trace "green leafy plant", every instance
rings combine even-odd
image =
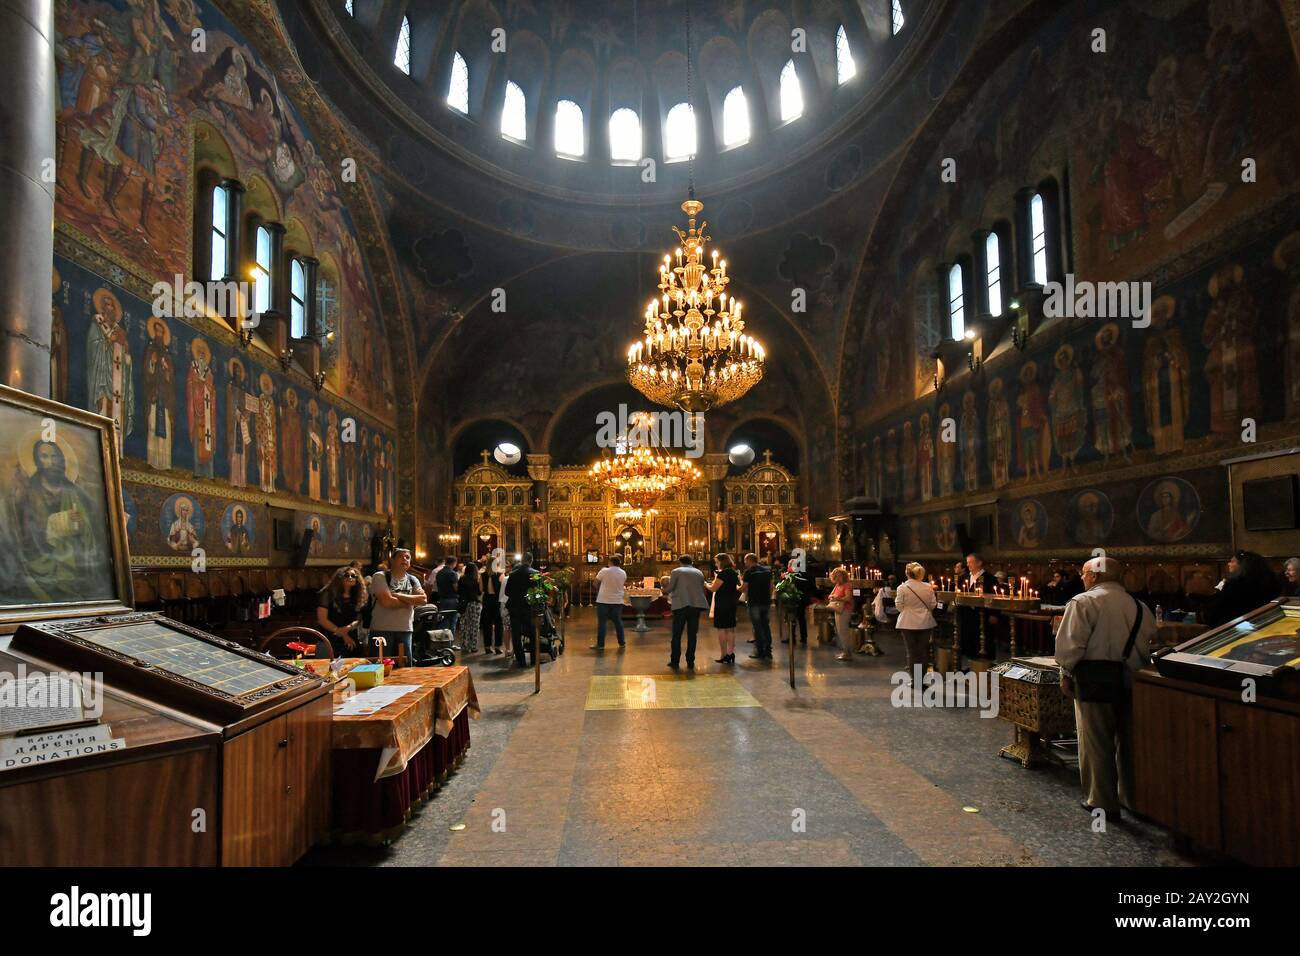
[[[534,572],[530,578],[530,584],[526,597],[529,604],[534,607],[541,607],[549,604],[559,592],[559,587],[550,573]]]
[[[800,603],[802,599],[802,594],[798,587],[798,583],[794,575],[787,573],[777,584],[775,588],[775,594],[779,603],[788,609]]]

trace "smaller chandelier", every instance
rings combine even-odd
[[[632,507],[627,501],[620,503],[619,510],[614,513],[615,519],[621,523],[628,524],[635,524],[654,517],[658,514],[658,510],[652,507],[644,509]]]
[[[659,270],[659,297],[650,301],[645,310],[643,338],[630,346],[627,355],[629,382],[648,398],[657,403],[690,412],[702,412],[738,399],[762,378],[765,350],[753,337],[746,335],[741,303],[725,291],[730,281],[725,260],[713,249],[711,269],[706,263],[707,221],[696,227],[696,219],[704,204],[691,197],[681,207],[688,217],[688,231],[673,227],[680,243],[673,256],[666,254]]]
[[[680,487],[698,482],[703,478],[698,468],[686,459],[663,454],[646,445],[640,445],[598,461],[590,468],[589,477],[597,483],[614,491],[616,498],[632,508],[645,512],[666,495]]]

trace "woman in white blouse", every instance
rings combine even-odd
[[[910,679],[914,677],[915,666],[919,665],[923,675],[927,661],[929,636],[937,624],[932,613],[937,603],[932,586],[924,581],[925,569],[920,563],[912,562],[905,567],[906,580],[896,588],[895,606],[899,613],[894,628],[902,634],[907,654],[907,669]]]

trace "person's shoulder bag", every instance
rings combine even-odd
[[[1075,698],[1081,702],[1104,703],[1116,703],[1122,700],[1125,693],[1125,681],[1126,661],[1133,650],[1144,613],[1142,603],[1134,598],[1136,609],[1135,618],[1121,659],[1117,661],[1105,660],[1081,660],[1074,667],[1072,678],[1075,688]]]

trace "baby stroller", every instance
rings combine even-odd
[[[533,608],[533,618],[538,637],[539,654],[548,655],[551,661],[555,661],[564,649],[564,638],[559,634],[550,606],[543,606],[539,611]],[[523,638],[524,651],[531,665],[532,661],[533,642],[526,634]]]
[[[414,666],[451,666],[455,664],[455,651],[458,649],[454,643],[454,635],[452,631],[441,627],[442,612],[436,605],[426,604],[417,608],[414,615],[413,640],[415,659]]]

